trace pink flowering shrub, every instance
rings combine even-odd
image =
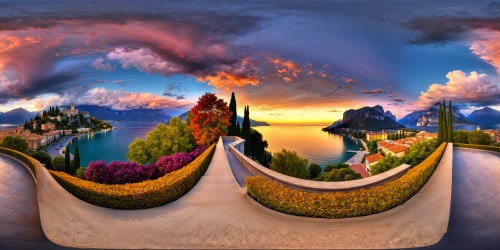
[[[111,184],[120,184],[140,182],[147,180],[151,180],[156,179],[178,169],[184,167],[205,151],[206,147],[200,146],[187,153],[181,152],[168,156],[162,156],[157,162],[146,165],[138,164],[134,162],[129,162],[113,161],[107,164],[102,160],[91,162],[86,169],[84,173],[84,179],[98,183]]]

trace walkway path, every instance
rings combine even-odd
[[[0,157],[0,249],[60,249],[49,241],[45,237],[40,226],[40,220],[34,182],[30,173],[18,162],[2,154]]]
[[[57,156],[64,156],[62,153],[62,151],[66,146],[72,139],[78,137],[75,135],[69,135],[71,136],[66,136],[64,137],[59,141],[51,145],[44,150],[46,152],[53,158]]]
[[[500,153],[459,148],[455,148],[453,160],[454,164],[452,193],[452,203],[449,226],[447,234],[440,244],[436,245],[436,248],[465,249],[498,249],[500,245]]]
[[[132,211],[114,210],[94,206],[81,201],[70,195],[51,178],[46,171],[38,171],[39,187],[44,192],[39,193],[43,227],[48,238],[59,244],[69,246],[97,248],[283,248],[377,248],[420,246],[437,242],[444,232],[448,219],[446,208],[436,205],[447,196],[442,192],[431,192],[445,183],[440,177],[449,167],[444,166],[438,170],[424,190],[413,198],[407,204],[383,213],[367,217],[333,220],[296,217],[275,212],[263,207],[246,197],[233,175],[223,144],[220,139],[213,158],[207,171],[196,186],[187,194],[175,202],[156,208]]]

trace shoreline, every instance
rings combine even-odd
[[[53,158],[57,156],[64,156],[64,155],[63,151],[71,141],[75,138],[79,138],[80,136],[89,135],[89,133],[85,133],[87,134],[78,134],[67,136],[66,136],[60,141],[43,150],[47,153]],[[95,135],[96,134],[107,132],[113,129],[108,129],[110,130],[103,130],[92,133]],[[56,147],[60,147],[59,151]],[[54,147],[56,148],[54,150],[53,146]]]

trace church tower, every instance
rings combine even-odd
[[[73,113],[75,109],[75,105],[73,102],[71,105],[71,110]]]

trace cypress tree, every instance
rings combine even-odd
[[[228,135],[231,136],[237,136],[238,134],[236,123],[237,123],[237,106],[234,92],[232,92],[231,98],[229,106],[229,110],[231,113],[229,120],[230,124],[228,127]]]
[[[448,126],[446,110],[446,104],[444,99],[442,104],[443,110],[442,114],[443,126],[443,135],[442,142],[447,142],[448,140]]]
[[[449,100],[448,113],[448,123],[447,136],[448,142],[453,142],[453,127],[452,108],[451,99]]]
[[[250,156],[250,127],[249,110],[249,106],[245,106],[244,113],[244,117],[242,126],[241,137],[246,140],[245,143],[244,155]]]
[[[237,133],[234,135],[239,136],[241,135],[241,128],[240,123],[241,122],[237,121],[236,130],[235,132]]]
[[[438,123],[438,136],[437,140],[438,144],[442,144],[441,143],[443,139],[442,121],[442,107],[441,104],[439,108]]]
[[[65,150],[65,158],[64,165],[65,169],[64,167],[66,173],[71,174],[70,171],[71,173],[70,158],[69,147],[67,146]]]
[[[60,111],[57,105],[55,110],[56,114],[56,115],[60,113]]]
[[[74,156],[73,165],[73,169],[72,174],[74,174],[79,167],[80,169],[80,158],[78,146],[76,146]]]

